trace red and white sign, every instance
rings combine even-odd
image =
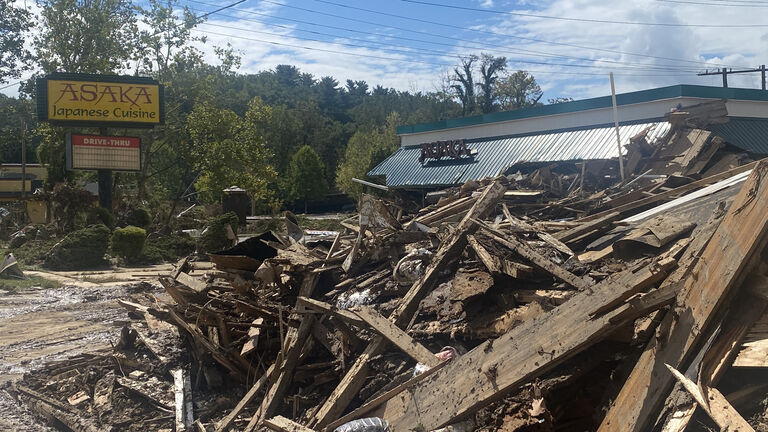
[[[71,170],[97,170],[102,169],[122,171],[139,171],[141,167],[141,143],[139,138],[135,137],[101,136],[91,135],[67,134],[67,167]]]

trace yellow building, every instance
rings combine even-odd
[[[26,178],[25,188],[27,201],[27,212],[30,222],[35,223],[45,223],[47,220],[47,207],[45,201],[34,199],[32,193],[37,189],[42,188],[47,172],[45,168],[39,164],[26,164],[25,170]],[[0,206],[2,206],[2,202],[16,201],[21,199],[22,183],[22,168],[21,164],[2,164],[0,167]]]

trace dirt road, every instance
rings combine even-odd
[[[110,347],[110,342],[116,340],[123,324],[127,322],[127,314],[115,300],[127,297],[131,292],[147,290],[148,286],[135,284],[107,285],[84,284],[88,286],[66,286],[61,288],[44,290],[34,289],[18,293],[9,293],[0,289],[0,413],[0,430],[32,432],[53,430],[41,424],[1,388],[26,372],[43,366],[46,362],[65,359],[81,353]],[[159,286],[150,289],[161,291]]]

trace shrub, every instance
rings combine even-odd
[[[75,270],[92,268],[102,266],[107,263],[104,257],[109,245],[110,231],[108,227],[102,224],[87,227],[70,233],[54,246],[45,257],[44,267],[56,270]]]
[[[142,228],[134,226],[128,226],[128,227],[116,229],[112,234],[111,241],[111,247],[113,252],[118,256],[123,258],[127,261],[135,261],[141,255],[146,239],[146,231]]]
[[[114,217],[112,213],[107,209],[103,207],[99,206],[95,206],[88,210],[87,221],[90,224],[102,224],[110,228],[114,227]]]
[[[209,221],[206,232],[200,238],[198,244],[198,248],[200,252],[218,252],[231,246],[232,242],[227,237],[226,225],[229,224],[232,228],[233,232],[237,235],[238,217],[233,211],[229,213],[213,218]]]
[[[148,227],[151,222],[151,215],[146,209],[142,208],[131,209],[126,218],[126,223],[131,226],[144,228]]]
[[[146,243],[140,259],[140,263],[155,264],[165,262],[175,262],[180,258],[189,255],[195,251],[196,244],[195,240],[187,235],[178,235],[148,239]]]

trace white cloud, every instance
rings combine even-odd
[[[553,20],[518,16],[463,12],[458,15],[441,15],[446,11],[435,8],[435,15],[420,14],[413,17],[477,30],[470,32],[448,27],[440,27],[367,14],[366,18],[382,23],[377,29],[353,23],[347,25],[368,32],[435,41],[449,46],[418,44],[418,49],[408,48],[414,45],[406,41],[367,34],[351,36],[365,41],[352,41],[339,36],[333,43],[301,39],[329,39],[300,31],[310,30],[335,34],[349,33],[276,20],[247,13],[279,14],[286,11],[274,3],[252,2],[252,8],[245,11],[228,10],[212,17],[198,29],[207,32],[208,43],[198,45],[209,61],[215,62],[213,47],[229,42],[242,57],[241,73],[252,73],[273,68],[279,64],[292,64],[317,77],[330,75],[343,83],[346,79],[365,80],[372,86],[379,84],[403,90],[433,91],[449,66],[458,62],[457,56],[483,51],[508,57],[511,69],[531,70],[545,91],[545,98],[562,96],[580,99],[608,94],[608,71],[615,72],[617,91],[623,92],[681,83],[720,85],[721,77],[697,77],[696,72],[723,64],[739,67],[751,67],[763,62],[768,55],[768,28],[728,28],[646,26]],[[566,17],[621,21],[691,24],[701,23],[728,24],[758,23],[768,8],[722,7],[664,2],[656,0],[573,0],[515,1],[473,0],[480,7]],[[730,86],[759,87],[759,75],[729,75]],[[408,16],[408,10],[391,8],[392,2],[383,2],[374,8]],[[433,36],[390,29],[388,25],[433,32]],[[15,94],[15,88],[1,91]],[[324,19],[315,17],[315,22],[322,23]],[[409,52],[392,52],[393,48]],[[236,20],[223,15],[235,15]],[[381,43],[397,45],[385,47]]]

